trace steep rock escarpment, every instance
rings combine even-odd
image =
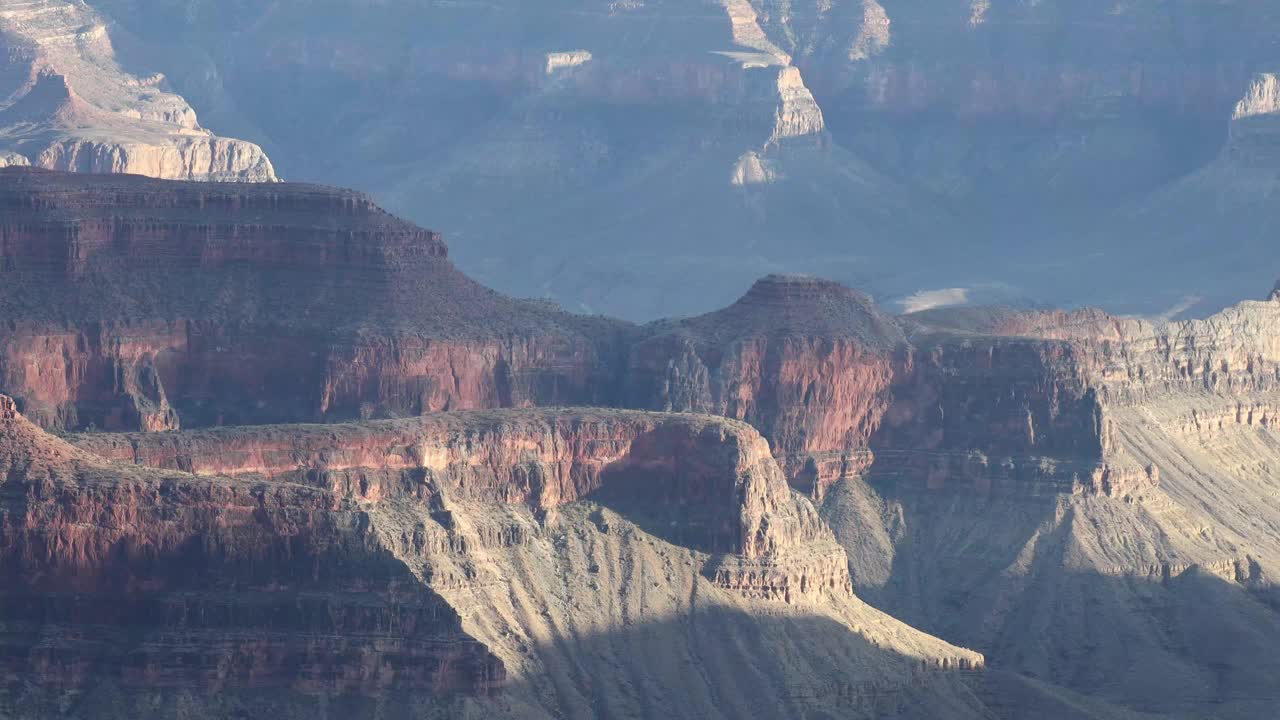
[[[541,305],[510,300],[475,284],[450,265],[440,236],[389,216],[358,193],[309,186],[275,185],[172,184],[131,176],[77,176],[18,168],[0,175],[0,271],[6,280],[0,288],[0,379],[30,418],[45,427],[161,430],[203,425],[406,415],[449,409],[530,405],[603,404],[613,370],[612,339],[625,325],[571,316]]]
[[[1280,631],[1273,580],[1280,565],[1280,521],[1269,498],[1277,491],[1276,393],[1280,302],[1247,301],[1203,320],[1171,322],[1114,317],[1096,311],[1022,312],[977,309],[932,311],[908,317],[915,369],[896,384],[881,429],[869,443],[876,459],[866,476],[840,481],[829,490],[823,512],[851,556],[855,586],[878,606],[947,639],[984,650],[995,667],[1026,673],[1132,709],[1161,714],[1193,713],[1210,697],[1224,717],[1248,718],[1275,712],[1275,702],[1264,689],[1277,664],[1267,649]]]
[[[935,669],[974,666],[980,658],[913,631],[858,601],[857,593],[950,641],[983,649],[1000,668],[1134,709],[1176,714],[1212,696],[1235,718],[1268,714],[1273,589],[1280,523],[1269,508],[1276,443],[1276,301],[1247,302],[1199,322],[1158,322],[1079,313],[944,308],[895,319],[844,286],[807,277],[769,276],[723,312],[637,327],[501,297],[455,271],[439,236],[388,216],[359,194],[311,186],[188,184],[10,169],[2,172],[3,386],[46,428],[162,430],[247,422],[255,427],[76,438],[82,449],[125,465],[83,460],[117,492],[67,527],[136,531],[110,517],[138,496],[159,497],[136,529],[142,547],[173,547],[144,534],[196,527],[173,542],[223,552],[218,527],[242,528],[269,555],[261,573],[304,557],[333,566],[387,562],[387,588],[424,587],[457,611],[459,626],[431,626],[454,644],[476,642],[501,663],[507,679],[497,702],[426,660],[398,686],[397,660],[370,660],[380,680],[344,680],[359,697],[426,696],[462,687],[448,709],[536,717],[597,709],[619,716],[797,714],[849,706],[866,715],[936,702],[962,716],[985,700]],[[573,403],[717,413],[736,420],[607,411],[520,410],[315,426],[263,426],[266,422],[407,416],[442,410]],[[186,517],[186,494],[203,487],[210,507],[241,486],[257,509],[237,519]],[[270,675],[296,693],[314,687],[283,670],[299,655],[286,649]],[[240,571],[180,553],[215,585]],[[48,507],[42,494],[13,483],[20,513]],[[74,506],[93,484],[63,468]],[[346,587],[347,578],[324,576],[288,587]],[[275,531],[321,549],[276,549]],[[741,700],[726,710],[709,688],[734,688]],[[128,577],[110,550],[97,550],[113,577]],[[769,647],[779,662],[743,656],[746,648]],[[154,492],[131,477],[175,479]],[[480,688],[501,674],[480,659]],[[30,658],[30,634],[12,645]],[[75,554],[78,536],[53,546]]]
[[[51,169],[95,173],[133,173],[173,179],[263,182],[275,180],[273,165],[259,146],[245,141],[217,137],[199,125],[194,110],[180,97],[165,91],[164,75],[141,78],[126,73],[117,63],[106,20],[87,4],[62,0],[40,0],[12,4],[0,13],[0,153],[11,158],[6,164],[34,165]]]
[[[19,415],[12,400],[0,396],[0,603],[4,608],[0,629],[5,713],[15,717],[67,714],[79,717],[136,710],[153,701],[171,711],[187,694],[225,697],[207,704],[208,714],[237,711],[257,693],[273,694],[281,706],[319,707],[327,696],[406,692],[433,696],[488,692],[506,679],[502,663],[461,629],[459,614],[379,545],[365,513],[330,492],[295,484],[211,478],[112,464],[45,434]]]
[[[808,542],[818,534],[818,520],[806,504],[793,501],[763,438],[744,424],[693,415],[667,415],[606,410],[581,410],[565,415],[552,409],[438,414],[418,418],[337,425],[286,425],[165,433],[84,435],[75,440],[79,447],[112,460],[203,475],[258,476],[276,482],[319,485],[329,492],[372,502],[406,496],[422,501],[518,504],[542,514],[593,495],[615,504],[654,506],[679,519],[683,545],[756,558],[793,544]]]
[[[870,459],[865,442],[878,425],[888,403],[888,390],[894,376],[895,354],[906,341],[894,319],[884,314],[865,296],[830,281],[800,276],[771,276],[757,282],[745,296],[726,309],[692,319],[649,325],[648,336],[631,350],[627,374],[627,403],[654,409],[713,413],[750,422],[769,438],[776,456],[800,487],[819,495],[833,478],[862,472]]]
[[[184,433],[76,437],[77,447],[40,432],[5,397],[0,420],[0,568],[8,579],[0,593],[6,612],[0,627],[6,676],[0,699],[13,717],[38,717],[57,711],[91,719],[141,709],[164,716],[223,717],[230,713],[303,717],[326,708],[396,717],[556,717],[602,707],[613,717],[645,717],[658,705],[675,717],[771,716],[791,712],[834,712],[857,718],[951,706],[960,717],[981,717],[982,703],[950,670],[979,668],[982,657],[916,632],[861,603],[851,592],[843,554],[806,500],[791,493],[760,436],[744,424],[704,417],[597,411],[504,411],[346,425],[231,428]],[[786,671],[748,649],[760,642],[788,655]],[[674,512],[693,521],[680,531],[665,522]],[[741,700],[714,700],[732,686],[742,688]],[[680,670],[699,656],[702,675]],[[113,463],[90,449],[131,461]]]

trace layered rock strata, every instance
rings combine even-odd
[[[632,349],[627,372],[627,404],[655,409],[712,413],[743,420],[757,427],[770,439],[775,454],[790,476],[807,490],[820,492],[820,485],[833,477],[861,472],[869,460],[865,442],[879,424],[889,402],[889,389],[894,377],[895,353],[906,341],[895,320],[879,311],[869,298],[830,281],[803,276],[771,276],[757,282],[743,298],[727,309],[692,319],[654,324],[647,336]]]
[[[794,501],[763,439],[747,425],[695,415],[669,415],[588,409],[565,414],[550,410],[512,412],[446,413],[411,419],[335,425],[288,425],[166,433],[87,435],[75,440],[79,447],[112,460],[203,475],[252,476],[280,482],[317,486],[338,496],[350,496],[368,502],[407,496],[426,503],[466,502],[522,505],[543,514],[590,496],[625,507],[651,507],[679,520],[681,545],[756,558],[811,540],[820,532],[817,518],[807,504]]]
[[[826,632],[824,661],[837,657],[845,679],[793,707],[845,709],[869,717],[884,703],[964,701],[967,694],[937,671],[981,668],[982,657],[915,632],[862,604],[851,592],[844,556],[807,501],[791,493],[760,436],[744,424],[709,417],[602,411],[501,411],[349,425],[232,428],[184,433],[76,437],[76,446],[47,435],[21,417],[11,399],[0,400],[0,572],[5,577],[0,642],[7,678],[0,701],[18,717],[52,711],[60,694],[86,698],[72,710],[80,716],[101,718],[104,707],[215,717],[232,712],[300,717],[325,707],[392,717],[451,716],[553,717],[578,709],[581,696],[608,703],[616,716],[643,716],[606,665],[564,682],[554,697],[536,687],[537,678],[561,678],[565,638],[605,633],[598,642],[640,649],[644,642],[607,636],[633,619],[663,634],[665,625],[688,628],[668,652],[737,653],[733,644],[771,631],[755,628],[769,616],[804,637]],[[791,706],[783,684],[756,696],[778,711]],[[687,718],[707,713],[695,683]],[[796,644],[798,663],[816,670],[821,663]],[[699,617],[722,628],[708,637],[694,629]],[[643,703],[665,702],[655,688],[640,687]],[[754,675],[752,661],[742,657],[732,664]],[[669,576],[662,584],[644,576],[654,570]],[[575,572],[550,571],[568,562]]]
[[[233,693],[269,689],[285,694],[416,691],[434,695],[455,692],[486,693],[504,681],[503,665],[461,629],[459,615],[436,594],[423,587],[373,539],[367,515],[324,490],[296,484],[197,478],[186,474],[115,465],[47,435],[19,415],[12,400],[0,396],[0,603],[4,608],[0,631],[7,693],[20,693],[12,679],[46,690],[67,693],[107,686],[135,692],[167,692],[184,689]]]
[[[0,270],[6,279],[0,291],[0,379],[30,417],[44,427],[165,430],[184,426],[406,415],[449,409],[547,404],[603,404],[613,364],[609,342],[620,326],[505,298],[468,280],[450,264],[440,236],[389,216],[358,193],[309,186],[169,184],[131,176],[75,176],[12,168],[0,178]]]
[[[1267,329],[1274,303],[1247,303],[1205,321],[1166,325],[1091,312],[1031,313],[954,309],[929,311],[901,320],[884,314],[866,297],[832,282],[801,276],[772,276],[759,281],[735,304],[714,314],[642,326],[565,314],[548,305],[510,300],[475,284],[452,267],[440,236],[389,216],[360,194],[318,187],[159,183],[135,177],[79,177],[19,168],[0,172],[1,311],[0,384],[36,423],[54,429],[164,430],[215,425],[411,416],[444,410],[542,405],[603,405],[718,414],[751,423],[764,434],[792,484],[818,498],[839,477],[907,475],[935,488],[953,481],[977,487],[1041,488],[1046,492],[1110,492],[1158,471],[1117,461],[1105,409],[1174,391],[1263,392],[1275,386],[1275,349]]]

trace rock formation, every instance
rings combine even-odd
[[[944,670],[977,669],[982,657],[917,633],[861,603],[851,592],[844,557],[808,502],[790,493],[762,438],[744,424],[704,417],[594,411],[452,413],[427,419],[316,427],[239,428],[162,435],[81,437],[78,448],[40,432],[5,398],[0,400],[0,553],[3,659],[8,684],[0,698],[7,715],[26,718],[60,711],[93,718],[142,710],[163,716],[218,717],[239,713],[299,718],[323,708],[396,717],[554,717],[604,705],[614,717],[641,717],[659,703],[675,717],[729,716],[745,707],[709,700],[734,682],[713,674],[687,680],[676,695],[663,667],[705,653],[724,660],[699,661],[705,673],[721,673],[731,665],[752,679],[750,715],[803,709],[862,717],[913,704],[960,707],[960,717],[980,717],[981,704]],[[632,622],[656,636],[677,633],[660,656],[613,666],[645,644],[613,635]],[[787,649],[797,667],[782,677],[735,645],[746,640]],[[652,513],[663,508],[708,520],[683,539]],[[815,692],[799,699],[782,694],[797,672],[808,673]],[[127,458],[113,463],[85,448]],[[566,659],[564,642],[582,646]]]
[[[221,138],[200,127],[193,109],[180,97],[165,91],[163,74],[140,78],[126,73],[117,62],[105,19],[84,3],[65,0],[40,0],[12,3],[0,13],[0,166],[29,164],[52,169],[92,173],[132,173],[185,180],[270,181],[276,179],[271,162],[257,145],[244,141]]]
[[[1057,312],[936,309],[907,318],[915,362],[896,380],[884,419],[869,445],[876,458],[865,476],[838,481],[828,492],[824,513],[853,558],[855,586],[878,605],[950,640],[982,648],[996,666],[1059,682],[1077,691],[1142,711],[1164,714],[1192,713],[1209,697],[1223,717],[1250,717],[1275,711],[1262,678],[1277,668],[1267,647],[1279,637],[1272,580],[1280,557],[1280,521],[1267,498],[1276,491],[1276,405],[1280,304],[1250,300],[1203,320],[1173,322],[1114,317],[1097,311]],[[1237,636],[1251,639],[1224,646],[1216,638]]]
[[[609,339],[619,326],[504,298],[474,283],[452,267],[440,236],[389,216],[360,194],[308,186],[164,183],[131,176],[77,176],[10,168],[0,178],[2,273],[0,311],[7,328],[0,340],[0,378],[28,416],[45,427],[165,430],[182,426],[402,415],[448,409],[549,404],[602,404],[612,370]]]
[[[906,340],[894,319],[881,312],[867,297],[827,280],[797,276],[769,276],[756,283],[738,302],[723,310],[688,320],[657,323],[629,354],[626,405],[666,410],[705,412],[746,420],[768,436],[776,456],[799,486],[818,495],[833,477],[860,473],[870,460],[866,442],[883,417],[893,376],[895,352]]]
[[[1126,711],[1185,714],[1210,697],[1228,718],[1268,716],[1280,623],[1273,608],[1280,555],[1280,516],[1272,512],[1280,419],[1280,301],[1248,300],[1202,320],[1135,319],[1100,312],[940,306],[896,318],[841,284],[807,276],[767,275],[730,307],[702,316],[637,325],[576,315],[488,291],[453,268],[441,236],[392,217],[358,193],[314,186],[183,183],[10,168],[0,172],[0,391],[9,393],[7,437],[43,461],[13,460],[0,488],[7,514],[0,531],[21,560],[16,579],[46,561],[30,547],[73,553],[89,578],[128,578],[135,559],[146,573],[170,573],[164,552],[211,573],[181,593],[205,593],[202,583],[281,584],[302,593],[360,593],[340,568],[372,562],[383,598],[411,586],[432,620],[424,640],[393,633],[390,647],[417,668],[409,673],[321,623],[286,629],[260,674],[307,708],[316,686],[292,673],[307,632],[334,635],[322,651],[359,653],[361,671],[324,692],[420,702],[436,710],[540,717],[606,705],[616,716],[648,716],[660,695],[688,700],[664,714],[699,716],[721,712],[706,688],[737,688],[763,714],[826,712],[850,702],[854,713],[941,702],[963,716],[1017,696],[1015,715],[1071,702],[1085,718],[1125,717]],[[921,668],[970,667],[983,661],[865,607],[855,593],[945,640],[985,652],[996,673],[964,681]],[[710,675],[698,680],[644,669],[672,661],[629,633],[636,624]],[[791,669],[745,657],[728,645],[776,648]],[[144,431],[53,440],[27,420],[49,429]],[[30,642],[14,639],[16,672],[32,674]],[[251,573],[304,573],[322,562],[336,574],[286,580]],[[258,548],[247,580],[237,580],[240,547]],[[137,650],[149,678],[172,661]],[[797,686],[814,687],[797,706],[778,700]],[[540,409],[577,404],[658,411]],[[141,574],[125,588],[171,588]],[[441,661],[441,641],[472,654]]]
[[[279,693],[279,700],[307,703],[307,695],[415,691],[432,695],[458,692],[485,693],[505,680],[501,662],[461,630],[459,614],[421,583],[373,539],[367,514],[322,490],[297,484],[213,479],[111,464],[43,433],[19,415],[11,399],[0,400],[0,558],[3,658],[6,677],[23,679],[5,687],[5,714],[36,717],[57,711],[59,695],[84,692],[83,700],[61,710],[79,716],[127,712],[151,692],[171,708],[184,691],[237,694],[267,687]],[[201,711],[214,717],[219,707],[212,702]]]

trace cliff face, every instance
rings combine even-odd
[[[359,194],[311,186],[189,184],[11,168],[0,173],[0,380],[17,401],[4,403],[0,536],[14,624],[4,629],[7,667],[35,685],[6,687],[0,701],[46,716],[60,688],[104,688],[140,704],[144,687],[163,686],[162,705],[195,692],[212,712],[266,712],[268,700],[295,715],[341,698],[359,715],[373,703],[525,718],[571,714],[706,716],[885,713],[885,705],[948,708],[981,716],[983,701],[937,670],[980,666],[982,657],[916,632],[863,604],[855,592],[949,640],[981,648],[1001,665],[1123,706],[1175,713],[1218,696],[1230,717],[1266,716],[1274,708],[1259,698],[1275,673],[1273,579],[1280,564],[1280,518],[1274,517],[1280,305],[1273,296],[1191,322],[1139,320],[1100,313],[944,307],[894,318],[841,284],[798,276],[768,276],[724,311],[638,327],[510,299],[479,287],[453,268],[440,236],[389,216]],[[577,403],[718,414],[732,419],[613,410],[436,411]],[[48,438],[16,414],[19,407],[45,428],[172,431]],[[424,417],[315,425],[262,424],[428,414]],[[758,647],[774,648],[785,663],[752,657]],[[1261,638],[1223,648],[1216,636]],[[1149,606],[1168,609],[1153,630]],[[207,693],[230,687],[230,706]],[[742,693],[725,710],[723,688]],[[683,661],[709,670],[688,678]]]
[[[5,282],[0,307],[7,330],[0,339],[0,378],[32,419],[47,427],[162,430],[191,425],[404,415],[448,409],[549,404],[601,404],[613,369],[608,342],[623,325],[568,316],[547,308],[504,298],[475,284],[453,268],[439,236],[388,216],[359,194],[309,186],[167,185],[135,177],[83,178],[18,169],[0,177],[0,255]]]
[[[762,438],[746,425],[700,417],[585,410],[569,415],[533,410],[517,413],[438,414],[421,418],[350,425],[283,426],[133,435],[87,435],[76,441],[79,447],[113,460],[204,475],[253,476],[275,481],[318,486],[335,494],[372,502],[407,497],[429,504],[454,502],[521,505],[541,515],[591,496],[627,508],[638,505],[679,521],[683,545],[756,558],[811,539],[818,533],[816,515],[804,503],[795,503]]]
[[[184,707],[197,718],[269,712],[292,719],[324,707],[405,717],[466,715],[549,717],[575,710],[587,698],[609,703],[615,716],[643,716],[646,704],[669,702],[673,685],[623,692],[622,678],[644,677],[643,663],[617,669],[603,662],[548,696],[540,680],[565,672],[561,645],[569,636],[642,647],[635,639],[607,639],[627,619],[686,639],[665,644],[669,662],[687,652],[727,653],[740,672],[759,672],[734,646],[753,637],[795,650],[801,670],[836,660],[844,681],[800,703],[810,709],[840,707],[851,687],[868,698],[854,716],[873,715],[880,702],[945,702],[965,695],[938,670],[980,667],[981,656],[923,636],[860,603],[852,594],[842,553],[807,501],[791,494],[763,439],[746,425],[716,418],[601,411],[453,413],[422,419],[345,425],[236,428],[185,433],[77,437],[75,446],[41,433],[4,397],[0,407],[0,557],[3,663],[11,683],[0,698],[16,718],[47,714],[67,692],[86,699],[69,708],[77,717],[101,717],[132,708],[169,716]],[[708,677],[679,691],[686,709],[673,708],[676,718],[705,716],[704,697],[720,688]],[[779,687],[760,686],[752,697],[776,710],[788,707]],[[823,650],[773,637],[767,616]],[[697,617],[719,623],[720,631],[704,636],[693,629]],[[577,572],[552,571],[569,562]]]
[[[12,159],[6,164],[34,165],[51,169],[92,173],[133,173],[172,179],[264,182],[276,180],[271,161],[256,144],[216,136],[199,126],[194,110],[180,97],[165,91],[164,75],[141,78],[126,73],[117,63],[106,20],[86,4],[61,0],[24,2],[0,12],[0,127],[3,131],[2,151]]]
[[[1250,694],[1276,665],[1266,649],[1277,635],[1273,578],[1280,559],[1280,521],[1265,498],[1275,491],[1276,334],[1280,305],[1273,300],[1244,302],[1203,320],[1172,322],[1113,317],[1097,311],[1047,312],[965,309],[932,310],[905,318],[913,356],[910,372],[897,377],[881,429],[868,441],[876,459],[865,476],[837,481],[827,493],[823,512],[852,559],[855,586],[880,606],[938,634],[983,649],[996,665],[1055,679],[1072,689],[1134,708],[1176,715],[1214,697],[1227,718],[1273,712],[1275,705]],[[1218,640],[1239,633],[1258,640],[1222,646]],[[1160,608],[1161,622],[1153,627],[1149,608]]]
[[[727,309],[689,320],[655,324],[631,352],[627,375],[628,402],[634,406],[677,411],[708,412],[750,422],[769,438],[776,456],[799,487],[819,495],[832,478],[862,472],[870,460],[865,441],[878,426],[888,403],[888,391],[894,375],[895,353],[906,341],[894,320],[880,312],[868,298],[830,281],[806,277],[770,276],[756,283],[744,297]]]
[[[600,405],[716,414],[744,421],[762,431],[792,485],[818,498],[839,478],[902,475],[935,486],[948,484],[1111,492],[1112,479],[1131,472],[1110,462],[1113,438],[1107,410],[1179,393],[1208,392],[1230,397],[1269,392],[1276,383],[1275,302],[1248,302],[1204,321],[1161,324],[1091,312],[1050,313],[941,309],[893,319],[863,296],[835,283],[801,276],[765,277],[735,304],[708,315],[644,326],[569,315],[542,304],[514,301],[479,286],[454,269],[439,235],[396,219],[357,193],[300,185],[167,184],[134,177],[81,177],[11,168],[0,173],[0,269],[6,280],[1,289],[0,380],[32,420],[54,429],[157,430],[235,424],[413,416],[446,410],[559,405]]]
[[[0,566],[5,674],[26,679],[31,696],[114,686],[123,693],[196,691],[236,694],[271,689],[286,697],[292,694],[414,691],[429,694],[486,693],[504,680],[503,664],[461,630],[458,613],[376,545],[366,513],[344,504],[332,493],[299,485],[210,479],[112,465],[40,432],[17,413],[14,402],[0,399]]]

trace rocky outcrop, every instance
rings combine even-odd
[[[0,397],[0,598],[4,673],[51,694],[115,688],[125,706],[141,693],[168,707],[182,693],[201,696],[273,693],[305,706],[323,697],[411,692],[432,696],[489,692],[504,681],[503,664],[462,631],[458,614],[436,594],[418,584],[405,568],[377,546],[364,511],[343,505],[334,494],[302,485],[213,479],[111,464],[43,433],[19,415],[12,400]]]
[[[61,692],[114,697],[114,709],[146,702],[154,713],[171,717],[189,702],[199,718],[237,710],[302,718],[315,707],[340,707],[398,718],[478,706],[504,717],[552,717],[576,705],[576,692],[613,695],[616,682],[605,663],[550,697],[525,683],[561,672],[557,625],[584,639],[638,620],[652,633],[666,633],[661,623],[717,622],[717,633],[694,644],[728,653],[745,636],[734,617],[776,617],[807,638],[803,618],[822,617],[826,663],[836,656],[847,677],[870,693],[907,697],[950,692],[937,670],[981,668],[982,656],[928,638],[863,605],[852,594],[845,560],[809,502],[791,493],[760,435],[742,423],[708,417],[591,410],[452,413],[420,419],[343,425],[236,428],[165,434],[81,436],[72,445],[44,434],[18,414],[16,402],[0,396],[0,603],[6,610],[0,626],[5,674],[22,685],[0,696],[0,707],[48,712]],[[658,556],[669,558],[667,584],[644,580]],[[824,691],[804,704],[828,708],[842,699]],[[608,641],[639,650],[644,644],[620,635]],[[686,605],[672,606],[664,594],[679,588]],[[100,708],[85,707],[84,717],[101,717]],[[777,703],[772,689],[758,701]]]
[[[3,164],[31,164],[50,169],[91,173],[131,173],[185,180],[264,182],[276,180],[273,166],[260,147],[250,142],[217,137],[199,126],[194,110],[179,96],[165,92],[163,75],[141,78],[125,73],[117,64],[106,21],[86,4],[59,0],[18,3],[0,13],[0,123],[4,138],[0,153],[27,160]]]
[[[0,384],[39,425],[54,429],[168,430],[206,426],[413,416],[448,410],[561,405],[595,405],[716,414],[747,422],[762,432],[793,486],[819,499],[837,479],[865,476],[933,488],[976,488],[982,493],[1114,493],[1159,473],[1118,456],[1110,410],[1190,391],[1234,396],[1270,391],[1277,383],[1276,302],[1247,302],[1207,320],[1175,323],[1118,318],[1097,311],[1047,312],[938,308],[900,319],[884,314],[868,298],[836,283],[803,276],[767,276],[733,305],[709,315],[643,326],[566,314],[548,305],[511,300],[486,290],[453,269],[441,236],[396,219],[359,194],[319,187],[160,183],[132,177],[82,177],[12,168],[0,174],[3,333],[0,337]]]
[[[602,404],[612,381],[611,337],[625,326],[569,316],[543,306],[506,299],[475,284],[452,267],[440,236],[389,216],[360,194],[317,187],[162,183],[135,177],[65,175],[18,169],[0,176],[0,270],[6,278],[0,297],[0,379],[30,417],[45,427],[162,430],[186,426],[405,415],[448,409],[531,405]]]
[[[590,496],[639,514],[652,513],[663,521],[678,519],[681,545],[756,559],[811,540],[819,533],[817,518],[807,504],[794,501],[762,438],[746,424],[703,417],[600,410],[528,411],[438,414],[420,418],[349,425],[280,426],[134,435],[90,435],[77,438],[78,447],[113,460],[207,476],[251,477],[317,487],[336,495],[371,502],[407,497],[429,505],[447,507],[449,503],[520,504],[541,515]]]
[[[894,319],[881,313],[867,297],[829,281],[797,276],[770,276],[756,283],[742,299],[724,310],[688,320],[655,324],[647,337],[632,349],[627,372],[627,404],[654,409],[713,413],[750,422],[769,438],[778,460],[801,487],[820,495],[824,484],[835,477],[860,472],[871,459],[865,442],[878,426],[889,401],[889,389],[894,373],[894,353],[906,340]]]
[[[8,151],[0,151],[0,168],[18,166],[26,166],[30,165],[30,161],[25,157],[16,153]]]

